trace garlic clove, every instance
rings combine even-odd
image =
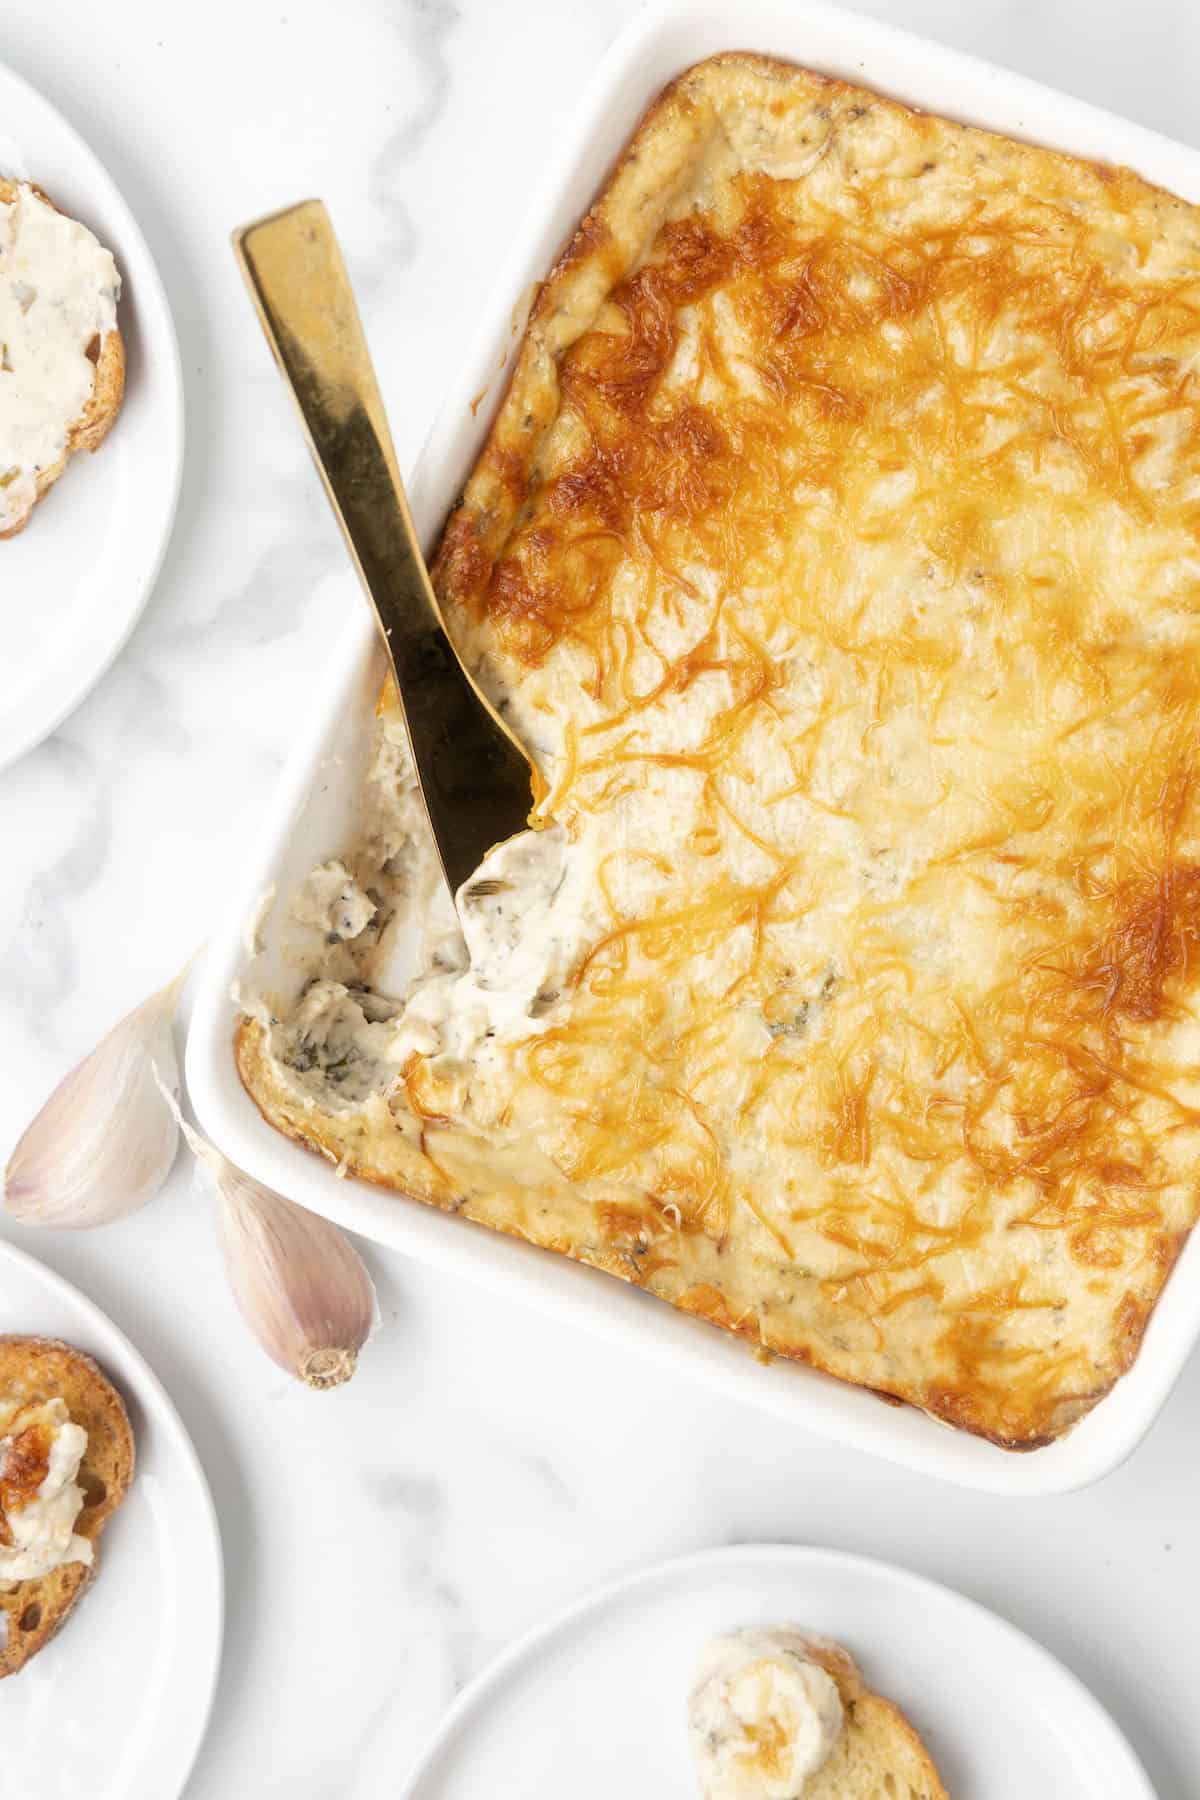
[[[228,1276],[240,1312],[266,1353],[286,1372],[318,1390],[339,1386],[354,1375],[358,1353],[371,1333],[377,1314],[374,1285],[364,1263],[343,1233],[331,1223],[288,1200],[241,1172],[188,1126],[187,1139],[218,1195],[218,1230]]]
[[[179,1073],[172,1028],[178,981],[133,1010],[65,1077],[19,1140],[5,1170],[4,1205],[22,1223],[66,1229],[85,1229],[109,1223],[140,1208],[160,1191],[178,1151],[179,1125],[164,1092],[179,1093]]]

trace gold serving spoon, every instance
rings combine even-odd
[[[381,628],[432,833],[452,892],[472,874],[490,847],[525,828],[532,802],[530,760],[459,660],[445,629],[415,531],[350,281],[325,205],[311,199],[235,231],[235,250],[268,341],[295,399],[314,460]]]

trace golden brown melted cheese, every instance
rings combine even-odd
[[[35,1500],[49,1471],[52,1436],[50,1426],[36,1409],[19,1409],[10,1417],[6,1417],[4,1407],[0,1408],[0,1545],[11,1546],[14,1540],[7,1516]],[[22,1414],[32,1410],[36,1415],[27,1420]]]
[[[1134,176],[967,129],[788,66],[735,55],[693,69],[661,98],[539,298],[502,411],[444,538],[434,575],[454,632],[540,756],[539,814],[593,854],[605,916],[539,1031],[480,1065],[410,1056],[386,1103],[331,1121],[277,1087],[244,1031],[242,1070],[269,1116],[367,1174],[607,1268],[765,1347],[904,1398],[1007,1444],[1034,1445],[1060,1432],[1126,1368],[1195,1210],[1200,1121],[1197,937],[1200,932],[1200,385],[1200,213]],[[527,1153],[513,1163],[471,1164],[467,1138]]]

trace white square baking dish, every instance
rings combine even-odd
[[[241,1086],[230,1050],[237,1012],[230,991],[246,966],[245,927],[267,888],[276,898],[262,926],[267,981],[282,988],[300,979],[280,955],[280,937],[290,897],[313,866],[350,843],[383,661],[365,605],[323,676],[310,730],[292,753],[257,860],[203,969],[188,1048],[187,1073],[192,1102],[204,1127],[239,1166],[303,1204],[369,1237],[528,1300],[553,1317],[611,1334],[729,1394],[812,1431],[966,1486],[1010,1494],[1058,1493],[1095,1481],[1119,1465],[1147,1431],[1200,1336],[1200,1232],[1190,1240],[1154,1312],[1135,1366],[1068,1436],[1036,1452],[1015,1454],[806,1368],[780,1362],[762,1366],[744,1345],[607,1276],[368,1184],[336,1177],[331,1167],[268,1127]],[[579,107],[558,159],[515,242],[473,346],[463,361],[409,484],[413,513],[426,545],[431,547],[488,429],[489,409],[471,405],[482,387],[497,401],[496,371],[512,341],[514,302],[548,269],[657,90],[689,65],[723,49],[768,52],[872,87],[923,108],[1103,161],[1128,164],[1153,182],[1200,202],[1200,153],[1035,83],[877,22],[804,0],[745,0],[736,11],[710,0],[669,0],[642,13],[610,48]]]

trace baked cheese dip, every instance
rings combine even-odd
[[[1132,175],[957,125],[792,66],[738,53],[700,64],[662,94],[538,297],[500,413],[443,538],[433,574],[451,633],[538,763],[530,832],[496,849],[450,907],[426,833],[396,713],[383,701],[363,816],[296,900],[300,992],[248,998],[236,1050],[243,1079],[268,1120],[357,1175],[605,1269],[773,1354],[803,1360],[1016,1448],[1047,1443],[1081,1416],[1126,1369],[1196,1211],[1200,1140],[1200,384],[1200,211]]]

